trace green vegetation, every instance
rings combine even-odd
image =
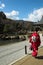
[[[20,20],[12,20],[7,18],[5,14],[1,11],[0,14],[0,39],[4,38],[5,40],[6,36],[9,40],[12,36],[13,39],[13,36],[17,36],[15,38],[19,35],[25,35],[29,34],[27,35],[30,36],[30,34],[33,30],[34,32],[35,24],[33,22]],[[43,24],[41,28],[42,30],[43,28]],[[23,37],[24,37],[25,36],[23,36]]]
[[[8,19],[4,13],[2,12],[0,12],[0,32],[1,30],[0,35],[1,33],[9,35],[10,34],[18,35],[19,34],[27,34],[28,32],[28,31],[32,30],[33,26],[33,23],[31,22],[20,20],[14,20]]]

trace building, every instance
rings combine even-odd
[[[36,22],[34,22],[33,26],[36,27],[40,28],[41,31],[43,31],[43,15],[42,18],[40,21]]]

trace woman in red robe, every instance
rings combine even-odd
[[[36,57],[38,53],[38,47],[40,46],[41,40],[40,42],[40,37],[38,33],[38,29],[36,27],[35,32],[32,33],[30,37],[31,49],[33,50],[32,55],[34,57]]]

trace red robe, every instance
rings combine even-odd
[[[39,34],[36,32],[32,33],[32,35],[30,37],[30,41],[32,50],[34,51],[32,53],[33,57],[35,53],[36,54],[35,57],[37,55],[37,51],[39,46],[40,46],[40,42],[41,43]],[[32,40],[32,36],[35,36],[36,37],[36,41],[34,43]]]

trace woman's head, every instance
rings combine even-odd
[[[35,27],[35,31],[38,32],[39,30],[38,26],[36,29]]]

